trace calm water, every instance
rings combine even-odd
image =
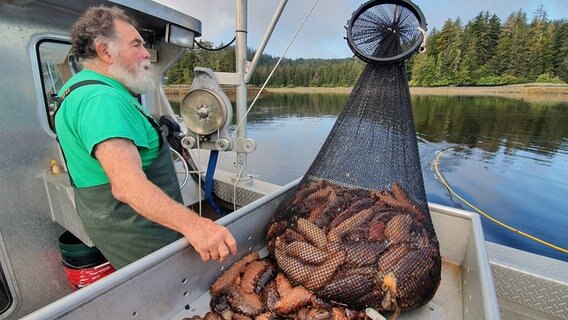
[[[439,167],[441,173],[454,191],[469,202],[495,218],[515,228],[563,248],[568,248],[568,103],[528,103],[512,99],[481,97],[449,97],[413,96],[413,109],[423,174],[428,201],[472,211],[466,204],[451,195],[438,178],[433,168],[433,162],[438,152],[450,148],[442,157]],[[332,127],[346,100],[348,95],[336,94],[272,94],[258,101],[249,115],[248,135],[257,142],[257,150],[248,157],[250,173],[259,179],[282,185],[294,180],[306,172]],[[486,240],[567,261],[568,255],[531,240],[499,226],[485,218],[481,218]],[[218,167],[234,172],[234,153],[220,155]]]

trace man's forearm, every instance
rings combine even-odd
[[[130,140],[122,139],[111,139],[98,144],[95,150],[95,155],[109,178],[113,196],[120,201],[128,204],[136,211],[145,217],[164,226],[182,233],[200,254],[203,260],[214,259],[223,260],[227,255],[236,253],[236,241],[226,228],[216,224],[210,220],[200,217],[194,212],[172,199],[158,187],[148,180],[142,169],[141,160],[136,147]]]

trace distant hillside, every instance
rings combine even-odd
[[[464,26],[460,18],[447,20],[441,30],[434,29],[430,32],[425,53],[415,55],[406,64],[410,84],[418,86],[474,86],[503,85],[532,82],[551,83],[568,83],[568,19],[549,21],[542,6],[533,15],[529,23],[527,15],[522,9],[513,13],[503,23],[496,15],[484,10]],[[268,87],[346,87],[353,86],[366,65],[356,58],[340,59],[288,59],[284,58],[268,83]],[[233,45],[218,51],[209,51],[212,47],[212,43],[206,41],[199,44],[204,48],[197,48],[188,52],[168,72],[167,84],[190,84],[193,78],[193,69],[197,66],[208,67],[216,71],[233,72],[235,68],[234,49]],[[250,81],[251,85],[262,86],[279,58],[263,54],[255,73]],[[249,49],[248,56],[252,60],[253,51]]]

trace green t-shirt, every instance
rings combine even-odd
[[[143,169],[149,166],[158,155],[160,140],[158,133],[145,116],[137,109],[135,105],[147,112],[122,84],[118,81],[90,70],[83,70],[72,77],[62,88],[59,94],[75,83],[85,80],[98,80],[110,85],[96,84],[85,85],[77,88],[66,97],[56,115],[55,124],[59,141],[66,159],[67,168],[77,188],[84,188],[110,183],[99,162],[94,156],[94,147],[99,143],[111,138],[123,138],[131,140],[138,148],[142,162]]]

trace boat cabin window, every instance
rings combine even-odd
[[[54,122],[53,115],[55,111],[55,107],[54,98],[67,80],[74,74],[80,71],[80,66],[76,61],[72,55],[70,55],[71,43],[59,40],[42,40],[36,45],[43,91],[45,107],[47,112],[49,125],[52,130],[54,129]]]
[[[13,302],[13,298],[9,290],[8,285],[5,278],[2,266],[0,264],[0,316],[4,313],[9,309]]]

